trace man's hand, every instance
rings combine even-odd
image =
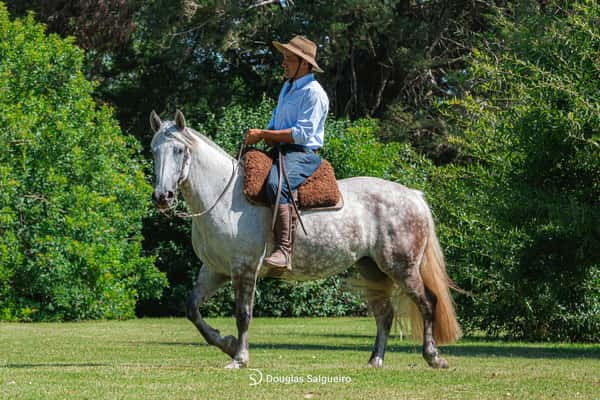
[[[248,145],[253,145],[259,142],[263,138],[261,129],[250,129],[246,132],[245,139],[245,144]]]

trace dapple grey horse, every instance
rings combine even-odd
[[[302,216],[307,233],[298,230],[294,248],[293,271],[284,273],[283,280],[312,280],[343,272],[350,267],[356,265],[366,289],[368,303],[375,316],[377,331],[374,348],[367,365],[382,368],[388,336],[396,311],[391,297],[394,288],[400,288],[412,305],[411,319],[423,341],[423,357],[432,368],[448,368],[448,362],[439,355],[436,343],[450,343],[461,335],[449,289],[454,286],[447,274],[430,210],[421,192],[385,180],[369,177],[357,177],[338,181],[345,205],[342,209],[330,211],[303,211]],[[243,193],[244,171],[235,160],[208,138],[187,127],[183,113],[176,111],[175,121],[164,121],[153,111],[150,116],[150,125],[155,134],[151,143],[156,178],[153,200],[160,209],[174,208],[179,188],[192,213],[192,242],[195,253],[203,263],[186,306],[187,315],[207,342],[218,347],[233,359],[225,368],[247,367],[249,363],[248,332],[252,316],[255,290],[257,279],[268,274],[268,268],[262,268],[262,260],[272,241],[270,209],[249,204]],[[199,306],[230,279],[235,291],[235,313],[238,337],[222,335],[204,321],[199,310]]]

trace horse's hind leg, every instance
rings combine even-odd
[[[186,311],[187,317],[197,328],[208,344],[216,346],[226,353],[233,357],[237,348],[237,341],[233,336],[221,337],[219,331],[213,328],[205,322],[200,313],[199,308],[201,304],[209,298],[230,279],[229,277],[214,272],[204,265],[200,270],[194,287],[186,302]]]
[[[374,346],[368,365],[372,367],[380,368],[383,366],[384,356],[391,327],[394,315],[392,305],[389,297],[379,297],[382,293],[378,291],[368,291],[368,296],[374,295],[373,299],[369,299],[368,303],[375,316],[377,328],[377,333]]]
[[[383,366],[384,356],[391,327],[393,321],[394,313],[391,301],[391,293],[392,281],[379,270],[375,262],[369,258],[363,258],[356,264],[360,273],[365,280],[367,287],[367,301],[369,308],[373,313],[376,321],[377,329],[377,333],[373,350],[370,358],[368,364],[371,367],[381,368]]]
[[[444,358],[440,357],[434,341],[434,324],[437,298],[424,284],[420,271],[420,259],[418,263],[409,263],[407,269],[403,271],[402,277],[402,281],[410,298],[413,300],[420,310],[423,320],[423,357],[432,368],[448,368],[448,363]]]
[[[392,256],[383,259],[377,264],[381,266],[381,270],[393,280],[404,288],[406,293],[416,305],[421,315],[423,323],[423,357],[432,368],[448,368],[448,364],[446,360],[440,357],[434,341],[434,323],[437,299],[435,295],[429,290],[426,287],[421,276],[421,263],[422,255],[416,259],[405,255],[396,253]]]

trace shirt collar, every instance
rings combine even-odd
[[[313,81],[314,79],[314,75],[313,73],[309,73],[304,76],[293,81],[291,89],[298,89]]]

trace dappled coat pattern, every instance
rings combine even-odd
[[[377,335],[368,366],[381,367],[393,318],[404,311],[393,307],[393,294],[399,293],[406,298],[414,335],[423,339],[423,357],[432,368],[447,368],[449,363],[439,355],[436,343],[449,343],[461,335],[449,289],[453,285],[446,271],[431,212],[422,193],[389,181],[368,177],[358,177],[338,181],[344,201],[344,208],[328,211],[302,211],[302,217],[308,234],[298,231],[295,246],[294,270],[283,274],[283,279],[306,280],[322,278],[342,272],[353,266],[357,267],[377,324]],[[243,193],[244,172],[235,160],[209,139],[186,127],[184,115],[177,111],[175,121],[162,122],[156,113],[151,114],[150,123],[155,135],[151,142],[156,180],[153,198],[157,206],[164,209],[176,207],[176,191],[180,189],[189,208],[195,213],[192,220],[192,242],[194,250],[203,263],[186,306],[187,315],[208,343],[218,347],[233,359],[225,368],[248,367],[250,359],[248,337],[257,279],[268,274],[268,268],[263,268],[262,262],[268,248],[272,246],[270,209],[250,204]],[[235,313],[239,337],[223,336],[202,318],[198,307],[230,280],[235,291]]]

